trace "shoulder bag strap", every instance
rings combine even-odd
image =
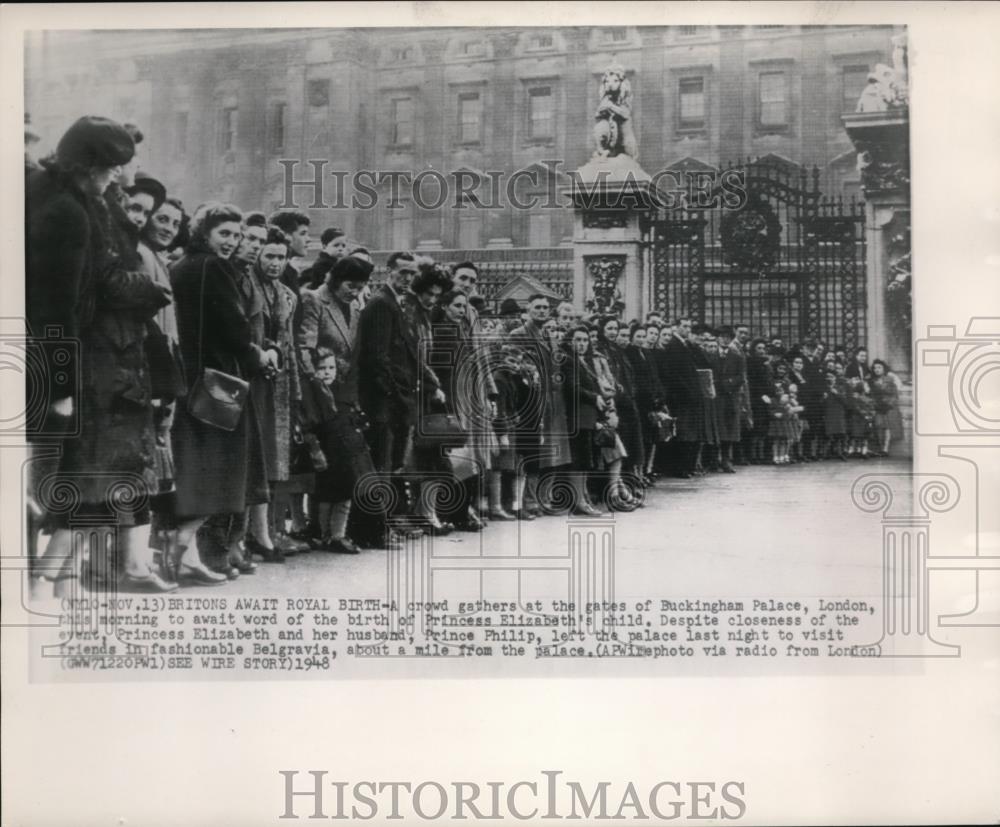
[[[198,358],[198,368],[196,376],[199,380],[203,374],[203,343],[204,321],[204,298],[207,262],[207,258],[203,263],[202,267],[198,310],[199,314]]]

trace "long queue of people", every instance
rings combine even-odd
[[[616,316],[585,316],[540,294],[488,317],[477,294],[478,267],[469,261],[449,267],[402,250],[389,256],[383,280],[375,281],[372,256],[334,227],[322,231],[319,258],[309,263],[310,219],[295,209],[263,214],[212,201],[188,213],[159,180],[134,171],[139,129],[90,116],[77,121],[26,183],[26,298],[31,331],[56,329],[79,342],[78,358],[56,378],[29,376],[28,398],[46,397],[48,409],[30,436],[37,444],[59,442],[58,458],[35,457],[32,495],[46,542],[34,570],[61,591],[88,565],[72,542],[70,517],[115,527],[114,561],[101,574],[122,589],[168,593],[183,585],[216,586],[307,550],[354,555],[371,548],[395,548],[407,534],[482,530],[492,521],[532,520],[556,512],[589,515],[637,509],[662,473],[684,478],[752,463],[778,464],[884,453],[899,430],[898,385],[883,362],[810,341],[788,348],[779,340],[754,339],[748,326],[695,327],[687,317],[665,323],[659,313],[627,324]],[[79,494],[73,512],[46,507],[42,490],[54,480],[72,481]],[[109,481],[131,480],[137,495],[111,500]]]

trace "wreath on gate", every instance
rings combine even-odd
[[[777,262],[780,249],[781,224],[771,205],[759,196],[753,195],[740,211],[726,213],[721,221],[720,238],[724,260],[733,270],[740,270],[761,276]]]

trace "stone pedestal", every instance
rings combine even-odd
[[[570,193],[574,206],[574,304],[582,311],[620,315],[623,319],[642,318],[647,304],[647,275],[645,271],[640,216],[658,204],[650,176],[627,154],[613,157],[596,157],[574,173]]]

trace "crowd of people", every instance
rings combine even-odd
[[[79,341],[78,360],[64,367],[62,378],[29,376],[28,398],[46,397],[48,410],[29,437],[39,444],[60,443],[57,459],[33,462],[37,533],[48,537],[34,571],[60,589],[98,561],[74,548],[70,528],[82,516],[115,527],[114,559],[99,574],[122,589],[165,593],[184,585],[215,586],[307,550],[354,554],[370,548],[396,548],[406,535],[482,531],[491,521],[527,521],[559,512],[589,515],[639,508],[658,477],[734,473],[736,466],[884,456],[901,432],[898,384],[884,362],[814,340],[788,346],[778,337],[756,339],[746,325],[711,327],[653,312],[643,321],[585,314],[540,294],[489,315],[476,289],[480,271],[471,260],[448,266],[406,251],[392,253],[378,274],[370,253],[333,226],[322,230],[318,257],[310,261],[311,219],[295,209],[266,213],[211,201],[189,212],[159,180],[135,170],[140,130],[102,118],[85,116],[66,131],[53,155],[27,174],[26,303],[31,331],[57,330]],[[47,506],[40,489],[54,480],[71,481],[79,493],[72,512]],[[112,498],[108,492],[121,480],[132,481],[136,496]]]

